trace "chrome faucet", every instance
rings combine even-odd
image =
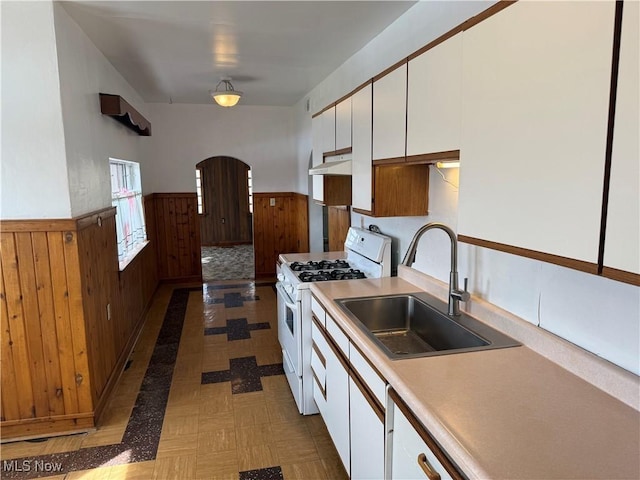
[[[401,264],[410,267],[415,261],[418,243],[422,235],[427,231],[431,229],[440,229],[447,233],[451,242],[451,267],[449,285],[448,316],[460,316],[459,301],[467,302],[471,295],[467,292],[468,279],[464,278],[464,290],[460,290],[458,284],[457,259],[457,239],[456,235],[451,228],[442,223],[432,222],[421,227],[415,234],[410,244],[406,254]]]

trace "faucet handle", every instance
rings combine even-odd
[[[470,300],[470,294],[468,291],[468,277],[464,277],[464,287],[463,291],[460,292],[460,300],[464,302],[466,302]]]

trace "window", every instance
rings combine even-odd
[[[116,209],[116,222],[118,253],[121,271],[126,265],[145,244],[147,240],[142,201],[142,196],[139,163],[114,159],[110,159],[112,204]]]
[[[197,208],[198,214],[204,214],[203,188],[202,187],[202,171],[200,168],[196,168],[196,182],[197,204]]]
[[[248,195],[248,197],[249,213],[253,213],[253,207],[252,186],[252,178],[251,169],[248,169],[247,172]]]

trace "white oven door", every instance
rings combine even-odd
[[[283,349],[287,354],[295,373],[298,377],[302,376],[301,360],[302,354],[301,350],[302,346],[301,341],[301,310],[299,302],[292,300],[282,284],[278,282],[276,285],[277,292],[278,314],[278,339]]]

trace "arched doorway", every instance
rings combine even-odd
[[[202,249],[203,281],[253,278],[254,273],[252,221],[253,213],[251,167],[237,158],[223,156],[214,156],[199,162],[196,166],[196,177]]]

